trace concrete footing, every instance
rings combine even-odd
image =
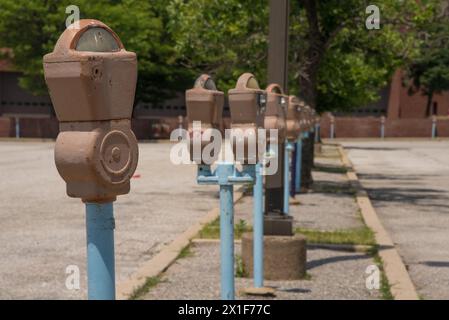
[[[291,236],[264,236],[264,280],[295,280],[304,278],[306,274],[306,238],[302,235],[295,235]],[[245,271],[251,278],[253,275],[253,233],[245,233],[242,237],[242,260]]]

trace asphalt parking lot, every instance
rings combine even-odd
[[[86,297],[86,274],[85,269],[86,255],[85,218],[84,204],[79,200],[66,197],[65,184],[59,176],[54,163],[53,154],[54,142],[22,142],[0,141],[0,299],[81,299]],[[196,181],[196,167],[189,165],[174,166],[169,160],[170,144],[164,143],[146,143],[139,145],[140,152],[138,169],[131,183],[131,194],[124,196],[120,196],[115,203],[116,232],[116,278],[118,283],[136,270],[141,263],[149,259],[168,243],[211,209],[218,205],[217,190],[214,186],[197,186]],[[79,267],[81,279],[79,290],[69,290],[66,286],[66,268],[71,265]]]
[[[449,299],[449,245],[449,177],[449,141],[410,140],[404,141],[353,141],[342,142],[350,158],[353,163],[363,187],[366,189],[381,220],[397,246],[400,253],[420,296],[425,299]]]

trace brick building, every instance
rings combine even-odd
[[[420,93],[409,95],[408,88],[403,86],[403,74],[399,69],[394,75],[390,84],[380,91],[380,100],[375,103],[360,108],[349,114],[335,113],[334,132],[336,138],[351,137],[380,137],[381,116],[385,116],[385,137],[429,137],[432,129],[432,116],[437,116],[437,135],[449,137],[449,92],[435,96],[430,109],[427,108],[427,98]],[[58,123],[49,96],[34,96],[19,87],[18,80],[20,73],[16,71],[8,59],[2,59],[0,63],[0,137],[29,137],[56,138],[58,131]],[[141,103],[135,107],[133,115],[133,129],[139,139],[147,139],[167,137],[173,128],[179,127],[180,116],[185,120],[185,111],[184,95],[180,94],[177,98],[166,101],[163,105],[157,106]],[[321,121],[321,136],[330,137],[331,114],[324,114]],[[229,108],[225,107],[224,115],[225,119],[224,124],[227,128],[229,124]],[[11,52],[5,49],[0,49],[3,54]]]

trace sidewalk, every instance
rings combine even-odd
[[[322,155],[316,158],[316,169],[313,173],[315,183],[312,191],[297,197],[301,204],[297,206],[290,206],[290,212],[295,218],[295,228],[307,235],[310,242],[326,242],[334,244],[371,244],[372,238],[363,223],[351,188],[345,174],[337,148],[333,146],[324,146]],[[276,299],[378,299],[382,297],[382,291],[367,289],[365,283],[367,276],[365,271],[368,266],[376,264],[373,258],[365,252],[331,250],[332,246],[328,245],[320,248],[310,244],[308,251],[307,277],[303,280],[295,281],[266,281],[266,285],[276,288]],[[165,273],[153,281],[153,285],[146,294],[139,298],[148,299],[219,299],[219,285],[220,281],[219,270],[219,241],[211,239],[204,239],[195,241]],[[235,207],[235,223],[239,231],[250,230],[252,221],[252,197],[245,197]],[[240,263],[240,243],[236,241],[237,273],[236,284],[237,298],[250,298],[239,294],[242,289],[252,286],[252,279],[244,278]],[[207,230],[200,235],[204,238],[218,238],[216,223],[209,226]]]

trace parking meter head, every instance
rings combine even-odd
[[[301,101],[297,97],[293,96],[289,96],[286,122],[287,128],[287,139],[290,141],[296,141],[301,132],[300,119],[301,105]]]
[[[280,85],[276,84],[271,84],[266,88],[267,96],[267,106],[265,115],[264,126],[266,130],[273,129],[278,129],[278,141],[273,141],[271,135],[268,143],[283,143],[286,138],[286,118],[288,103],[288,96],[285,95]]]
[[[131,119],[137,79],[137,58],[135,53],[126,51],[118,36],[106,25],[98,20],[79,20],[79,29],[72,25],[63,32],[56,44],[53,52],[44,56],[44,72],[51,99],[60,122],[88,121],[98,121],[120,119]]]
[[[198,164],[204,164],[204,160],[202,156],[204,148],[214,140],[210,129],[220,129],[222,121],[222,117],[224,101],[224,93],[218,90],[212,78],[208,75],[203,74],[196,80],[193,88],[186,91],[186,106],[187,112],[188,130],[190,138],[189,142],[190,156],[191,160]],[[201,150],[200,154],[196,154],[194,148],[194,139],[199,140],[201,144]],[[216,161],[219,154],[214,149],[210,155],[212,161]]]
[[[67,194],[72,197],[80,198],[86,202],[107,202],[115,200],[117,195],[126,194],[130,189],[130,179],[136,170],[138,158],[138,148],[136,139],[131,129],[131,117],[137,77],[137,61],[135,53],[127,52],[119,38],[108,26],[97,20],[79,20],[79,29],[72,25],[63,32],[55,46],[54,51],[44,56],[44,72],[51,99],[60,123],[60,132],[56,140],[55,153],[55,163],[58,171],[67,184]]]
[[[255,164],[261,156],[259,153],[263,151],[258,149],[258,129],[263,128],[266,105],[266,92],[260,88],[257,80],[253,74],[249,73],[244,73],[239,78],[234,89],[229,90],[228,94],[231,119],[231,139],[235,160],[243,164]]]

